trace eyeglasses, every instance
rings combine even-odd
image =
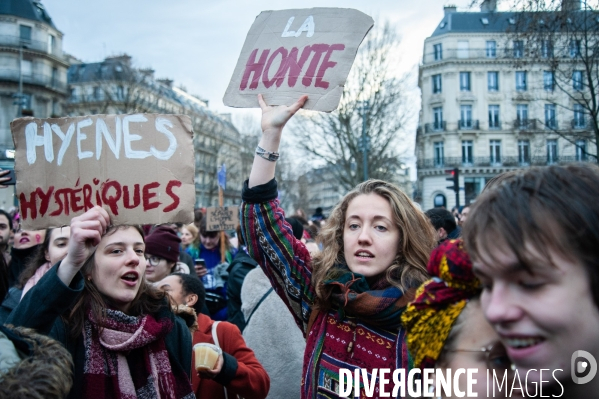
[[[149,256],[146,255],[145,257],[148,263],[152,266],[156,266],[161,262],[163,258],[156,256],[153,255]]]
[[[508,357],[505,347],[501,342],[497,342],[489,346],[478,349],[457,349],[447,350],[447,352],[460,352],[479,353],[481,352],[485,354],[485,362],[488,369],[500,370],[501,371],[508,370],[515,371],[515,366]]]

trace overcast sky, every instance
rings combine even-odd
[[[443,6],[448,0],[331,0],[327,1],[219,0],[41,0],[57,28],[64,33],[63,50],[86,62],[98,62],[108,56],[126,53],[132,56],[135,67],[152,67],[155,71],[155,77],[173,79],[176,86],[184,85],[188,92],[209,100],[209,108],[220,113],[233,113],[235,121],[243,112],[224,106],[222,100],[247,33],[256,16],[263,10],[321,7],[354,8],[372,16],[377,24],[381,24],[386,20],[394,24],[402,38],[402,63],[397,70],[406,71],[415,68],[421,58],[424,39],[432,33],[443,16]],[[419,97],[415,96],[414,117],[409,129],[415,131],[419,106]],[[461,7],[466,6],[470,0],[459,0],[454,3]],[[251,115],[257,117],[260,112],[254,111]]]
[[[355,8],[372,16],[378,24],[386,19],[395,24],[403,39],[403,70],[416,65],[421,57],[423,40],[430,35],[443,16],[443,6],[448,0],[336,0],[322,1],[210,0],[103,0],[99,1],[75,0],[42,0],[44,5],[58,29],[64,33],[63,50],[86,62],[99,62],[106,56],[127,53],[133,57],[134,66],[151,67],[156,71],[155,76],[173,79],[176,86],[183,85],[191,92],[209,100],[211,108],[221,112],[230,112],[230,108],[223,106],[222,99],[247,33],[256,16],[263,10],[294,8],[327,7]],[[459,0],[457,6],[466,5],[468,1]]]

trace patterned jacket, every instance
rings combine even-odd
[[[411,361],[405,341],[405,330],[387,331],[369,325],[367,320],[352,318],[339,319],[338,313],[331,311],[312,315],[312,306],[316,297],[315,290],[311,283],[312,268],[310,255],[303,243],[294,237],[291,226],[284,221],[284,212],[279,206],[276,183],[274,179],[268,183],[249,189],[246,182],[244,186],[240,222],[249,253],[261,266],[274,288],[294,317],[296,323],[303,333],[307,341],[303,365],[301,387],[301,398],[339,398],[339,369],[344,368],[352,370],[359,368],[367,372],[369,378],[373,369],[403,369],[407,371]],[[380,398],[378,378],[373,393],[365,397],[363,388],[359,397]],[[391,393],[393,386],[392,377],[389,373],[385,377],[391,381],[384,391]],[[310,318],[313,322],[308,331]]]

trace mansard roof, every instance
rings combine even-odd
[[[49,15],[39,0],[2,0],[0,3],[0,15],[9,15],[44,23],[56,29],[57,29]]]

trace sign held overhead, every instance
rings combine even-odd
[[[313,8],[262,12],[256,19],[249,32],[223,100],[226,106],[245,108],[259,107],[257,94],[262,93],[267,105],[292,105],[301,94],[308,94],[309,98],[303,108],[311,110],[331,112],[338,106],[346,80],[360,44],[374,23],[372,18],[357,10],[336,8]]]
[[[137,114],[133,115],[98,115],[52,119],[20,118],[10,123],[15,147],[15,169],[23,228],[33,230],[70,224],[70,219],[97,205],[103,206],[109,213],[114,224],[164,223],[169,222],[190,223],[193,219],[193,209],[195,201],[194,164],[191,121],[188,116],[178,115]]]

